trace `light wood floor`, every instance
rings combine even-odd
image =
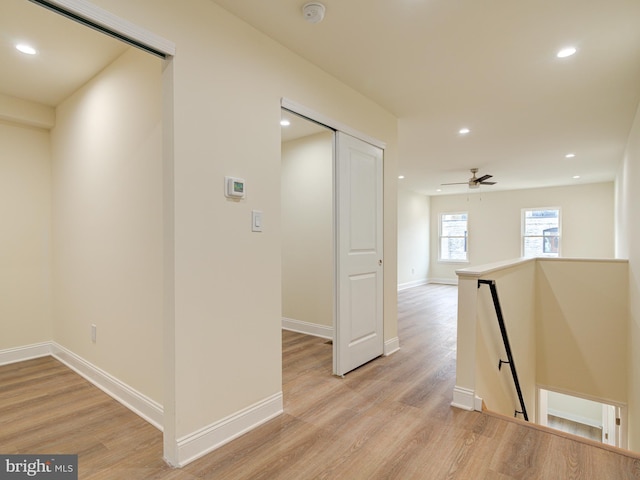
[[[296,479],[386,479],[640,479],[640,460],[635,458],[510,420],[483,413],[463,411],[449,407],[455,378],[456,311],[456,287],[432,285],[403,291],[399,295],[400,352],[376,360],[340,379],[331,376],[331,347],[325,340],[283,331],[283,385],[286,413],[178,471],[163,464],[161,433],[51,358],[46,358],[0,367],[0,453],[79,453],[80,479]]]

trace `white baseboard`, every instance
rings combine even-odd
[[[424,285],[428,283],[428,279],[421,279],[413,281],[402,283],[403,284],[398,284],[397,289],[399,291],[418,286]]]
[[[383,352],[384,356],[388,356],[400,350],[399,339],[400,338],[396,337],[391,339],[384,342],[384,348]]]
[[[454,285],[458,286],[458,281],[457,277],[455,278],[430,278],[428,282],[430,284],[435,284]]]
[[[279,415],[283,412],[283,394],[279,392],[243,410],[177,440],[178,463],[176,467],[182,467],[214,450]]]
[[[42,343],[34,344],[10,349],[0,350],[0,365],[5,365],[47,356],[51,355],[51,342],[44,342]]]
[[[451,406],[465,410],[470,411],[476,410],[481,412],[482,406],[482,399],[476,397],[474,391],[461,387],[455,386],[453,393],[453,400]]]
[[[162,431],[163,427],[163,406],[151,399],[104,371],[83,359],[79,356],[54,342],[51,342],[51,355],[60,361],[120,403]]]
[[[159,404],[114,377],[88,362],[72,352],[54,342],[45,342],[37,344],[29,345],[0,351],[0,365],[9,364],[46,356],[52,356],[64,364],[120,403],[162,431],[163,426],[163,407]]]
[[[282,319],[282,328],[286,330],[293,331],[299,333],[315,336],[328,339],[333,339],[333,329],[332,327],[316,324],[284,317]]]

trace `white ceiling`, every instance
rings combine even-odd
[[[401,186],[433,195],[441,183],[466,181],[471,167],[480,167],[479,175],[490,173],[499,184],[481,189],[485,191],[613,180],[640,97],[640,0],[322,0],[327,9],[324,21],[313,26],[304,20],[301,9],[306,0],[212,0],[331,74],[366,95],[399,118],[399,173],[406,176]],[[54,106],[121,54],[128,47],[114,39],[76,24],[25,0],[0,0],[1,63],[0,92]],[[30,40],[42,54],[27,59],[12,47],[16,39]],[[554,54],[565,45],[576,45],[579,53],[567,59],[557,59]],[[445,186],[440,194],[466,192],[466,186]],[[473,130],[465,137],[456,133],[463,125]],[[563,157],[570,152],[576,152],[574,160]]]
[[[327,12],[321,24],[306,23],[301,11],[306,0],[212,0],[381,105],[399,118],[400,173],[406,176],[401,186],[434,195],[440,183],[466,181],[473,166],[493,175],[498,185],[481,188],[497,190],[613,180],[640,97],[640,0],[322,0]],[[555,58],[556,51],[568,44],[578,47],[578,54],[566,59]],[[443,193],[466,191],[466,186],[443,188]],[[473,131],[463,138],[456,132],[465,125]],[[577,154],[571,161],[564,157],[569,151]]]
[[[54,107],[88,81],[125,51],[129,46],[111,37],[88,28],[26,0],[0,0],[0,64],[2,68],[0,76],[0,93]],[[17,42],[28,43],[38,50],[38,55],[30,56],[18,52],[15,48]]]

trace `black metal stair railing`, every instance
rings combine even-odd
[[[509,364],[520,404],[521,409],[520,411],[516,410],[513,417],[516,417],[519,413],[523,415],[525,421],[529,421],[524,400],[517,373],[515,363],[513,357],[501,308],[497,292],[496,284],[494,280],[490,280],[478,279],[478,289],[483,284],[489,285],[493,301],[496,312],[499,325],[507,357],[506,361],[500,359],[498,366],[500,371],[503,363]]]

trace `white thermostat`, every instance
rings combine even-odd
[[[245,198],[245,180],[241,178],[225,176],[225,194],[227,197],[238,198]]]

